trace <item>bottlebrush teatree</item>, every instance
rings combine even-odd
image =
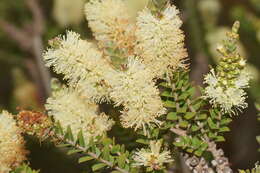
[[[185,67],[184,61],[188,55],[186,50],[184,47],[184,36],[183,31],[179,28],[182,26],[182,22],[178,16],[179,12],[175,6],[169,6],[162,12],[161,16],[155,16],[147,7],[141,12],[137,18],[137,29],[136,34],[137,44],[135,48],[136,53],[139,54],[144,63],[149,67],[150,67],[155,77],[160,77],[164,74],[172,69],[175,69],[179,67]]]
[[[25,143],[23,138],[21,135],[21,131],[17,126],[15,120],[13,119],[13,115],[12,115],[5,111],[3,111],[0,115],[0,172],[3,173],[7,173],[9,172],[20,165],[25,159],[26,161],[26,155],[27,151],[25,150],[24,145]]]
[[[74,90],[66,88],[61,89],[61,90],[54,92],[52,97],[47,100],[46,108],[49,114],[54,118],[55,122],[59,123],[65,130],[68,126],[71,128],[73,136],[77,136],[81,129],[84,137],[87,143],[92,140],[96,141],[94,137],[106,135],[106,131],[110,130],[114,122],[111,120],[104,113],[98,114],[98,106],[80,97],[78,93]]]
[[[237,114],[238,111],[241,111],[247,107],[246,98],[246,93],[243,89],[249,87],[249,81],[251,77],[249,73],[245,69],[246,62],[242,56],[238,53],[236,45],[239,38],[238,31],[239,25],[238,21],[233,25],[232,32],[229,32],[228,36],[228,40],[224,41],[223,45],[219,46],[218,50],[222,56],[215,72],[213,68],[210,73],[205,77],[205,82],[208,86],[205,89],[205,94],[204,98],[209,99],[211,103],[215,106],[219,106],[223,113]]]
[[[112,89],[110,94],[111,100],[115,101],[116,105],[124,105],[124,109],[121,116],[122,125],[127,128],[141,129],[145,130],[144,131],[146,135],[147,133],[146,129],[153,123],[159,125],[163,123],[156,119],[157,118],[166,112],[161,100],[159,96],[159,90],[157,89],[153,80],[153,76],[149,68],[137,60],[132,57],[131,56],[128,60],[127,66],[125,71],[121,71],[113,75],[107,74],[112,78],[108,81],[111,83]]]
[[[89,25],[92,30],[95,37],[101,47],[108,47],[112,45],[115,48],[119,48],[124,50],[130,53],[134,43],[134,35],[135,27],[133,19],[130,14],[130,12],[125,1],[119,0],[107,0],[103,1],[97,0],[90,0],[85,6],[86,17]]]
[[[52,66],[56,72],[64,74],[64,79],[68,80],[70,85],[77,88],[81,92],[83,96],[89,99],[92,99],[98,102],[102,102],[106,100],[108,96],[107,85],[104,79],[104,74],[112,69],[103,57],[102,52],[97,49],[95,45],[85,40],[80,39],[80,35],[72,31],[68,31],[66,36],[53,39],[50,43],[50,47],[44,54],[44,58],[48,67]]]
[[[136,152],[133,158],[135,162],[134,166],[143,166],[148,167],[154,170],[158,170],[163,168],[163,164],[168,163],[173,161],[170,151],[164,150],[161,149],[162,145],[162,142],[160,141],[151,141],[150,144],[150,148],[148,149],[142,149]]]

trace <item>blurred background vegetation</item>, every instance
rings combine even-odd
[[[65,33],[66,30],[73,30],[80,33],[85,38],[91,39],[92,35],[84,16],[83,8],[86,0],[0,0],[0,7],[0,109],[6,109],[14,113],[21,109],[43,110],[43,106],[47,97],[50,93],[50,86],[49,82],[51,77],[62,78],[44,67],[41,57],[43,50],[47,47],[48,41],[58,35]],[[256,162],[260,160],[260,156],[257,151],[258,147],[255,136],[260,134],[260,127],[256,119],[257,112],[255,107],[255,103],[260,103],[260,78],[259,74],[260,60],[260,0],[175,0],[173,3],[178,6],[181,11],[181,16],[184,23],[184,29],[186,37],[186,45],[189,51],[191,67],[191,76],[193,81],[199,85],[203,85],[203,75],[207,73],[210,65],[213,67],[218,60],[218,55],[215,49],[219,42],[225,37],[225,33],[235,20],[239,20],[241,24],[240,36],[241,36],[240,50],[241,54],[247,58],[249,63],[248,69],[250,70],[254,77],[251,83],[252,88],[248,89],[249,95],[248,101],[250,106],[241,117],[234,117],[234,121],[231,126],[232,131],[226,135],[226,142],[218,146],[223,148],[234,169],[243,169],[253,167]],[[45,142],[40,145],[38,141],[27,136],[29,142],[27,144],[30,151],[29,160],[33,168],[40,169],[42,173],[73,172],[90,172],[86,166],[82,165],[78,165],[75,157],[66,156],[65,152],[54,148],[51,144]]]

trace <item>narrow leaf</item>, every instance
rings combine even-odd
[[[79,157],[78,163],[81,163],[86,162],[90,160],[91,160],[95,159],[89,156],[85,156],[80,158]]]
[[[105,167],[107,165],[103,163],[99,163],[97,164],[96,164],[92,166],[92,170],[95,171],[99,170]]]

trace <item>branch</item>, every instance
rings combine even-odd
[[[88,155],[103,163],[112,168],[122,173],[129,173],[129,172],[117,166],[114,166],[113,163],[112,163],[108,161],[98,157],[95,153],[88,151],[87,150],[87,149],[81,146],[75,144],[75,142],[68,140],[69,139],[64,140],[64,137],[60,135],[55,134],[58,138],[64,142],[65,142],[75,147],[83,152]]]
[[[184,130],[179,129],[175,128],[171,128],[170,131],[180,136],[187,136],[186,131]]]
[[[228,158],[227,159],[224,155],[224,153],[222,149],[217,149],[217,147],[215,143],[211,141],[207,138],[204,141],[208,144],[208,148],[207,150],[212,153],[212,154],[214,158],[214,160],[212,162],[213,166],[216,168],[217,172],[224,172],[222,171],[227,172],[232,172],[232,168],[231,170],[230,165]]]

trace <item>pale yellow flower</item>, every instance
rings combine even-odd
[[[3,111],[0,115],[0,172],[3,173],[7,173],[11,171],[13,169],[17,167],[25,160],[26,160],[26,153],[27,153],[24,147],[24,143],[25,143],[23,138],[21,135],[21,131],[17,126],[15,120],[14,120],[12,115],[5,111]]]
[[[87,20],[90,27],[91,28],[96,39],[102,47],[110,47],[112,46],[118,48],[123,49],[123,51],[131,52],[133,46],[134,40],[134,33],[135,27],[131,16],[126,4],[124,0],[90,0],[85,6],[85,11]]]
[[[104,74],[108,71],[113,69],[109,64],[103,57],[102,53],[95,47],[95,45],[85,40],[80,39],[79,34],[69,31],[65,37],[54,39],[51,43],[52,47],[47,50],[44,54],[44,58],[47,66],[51,67],[52,66],[56,72],[64,74],[64,78],[68,79],[70,86],[77,87],[80,92],[82,92],[82,95],[93,100],[101,102],[107,100],[107,91],[108,87],[104,80]]]
[[[178,16],[179,12],[175,6],[169,6],[162,12],[162,16],[160,18],[153,15],[151,11],[146,8],[141,12],[137,18],[137,28],[136,35],[137,43],[135,51],[140,56],[142,60],[152,71],[155,77],[160,77],[167,72],[171,70],[175,69],[179,67],[185,67],[184,61],[187,56],[187,52],[184,46],[184,36],[183,31],[179,28],[182,26],[182,22]]]
[[[121,121],[124,127],[126,128],[143,129],[146,134],[146,127],[153,123],[160,125],[161,123],[157,118],[166,112],[165,111],[164,107],[159,95],[159,90],[156,88],[151,71],[143,64],[139,61],[132,57],[129,58],[127,66],[125,71],[120,71],[115,74],[107,74],[109,79],[110,84],[112,87],[110,94],[111,99],[118,105],[123,105],[124,109],[121,116]]]
[[[242,89],[248,87],[248,84],[250,79],[250,75],[246,72],[242,72],[238,79],[235,81],[235,85],[232,87],[224,88],[219,85],[219,81],[220,81],[217,77],[213,69],[212,68],[211,73],[210,73],[206,75],[205,80],[205,84],[207,84],[207,86],[205,89],[205,94],[204,98],[209,99],[210,103],[214,106],[219,106],[224,113],[229,113],[236,114],[238,110],[239,111],[243,111],[241,110],[244,109],[249,105],[246,102],[246,92]]]
[[[106,132],[110,130],[114,122],[107,117],[104,113],[98,114],[98,106],[81,97],[75,90],[71,89],[64,88],[60,90],[55,92],[54,92],[52,97],[47,100],[47,104],[45,106],[49,114],[54,118],[55,122],[59,122],[61,126],[66,130],[69,125],[75,138],[81,130],[85,139],[87,143],[91,140],[95,140],[95,137],[102,136],[106,134]]]
[[[161,141],[151,141],[150,144],[150,149],[142,149],[136,152],[134,156],[133,155],[134,162],[135,160],[134,166],[143,166],[148,167],[154,170],[158,170],[162,169],[164,164],[166,163],[173,162],[170,151],[165,150],[161,151],[162,143]]]

